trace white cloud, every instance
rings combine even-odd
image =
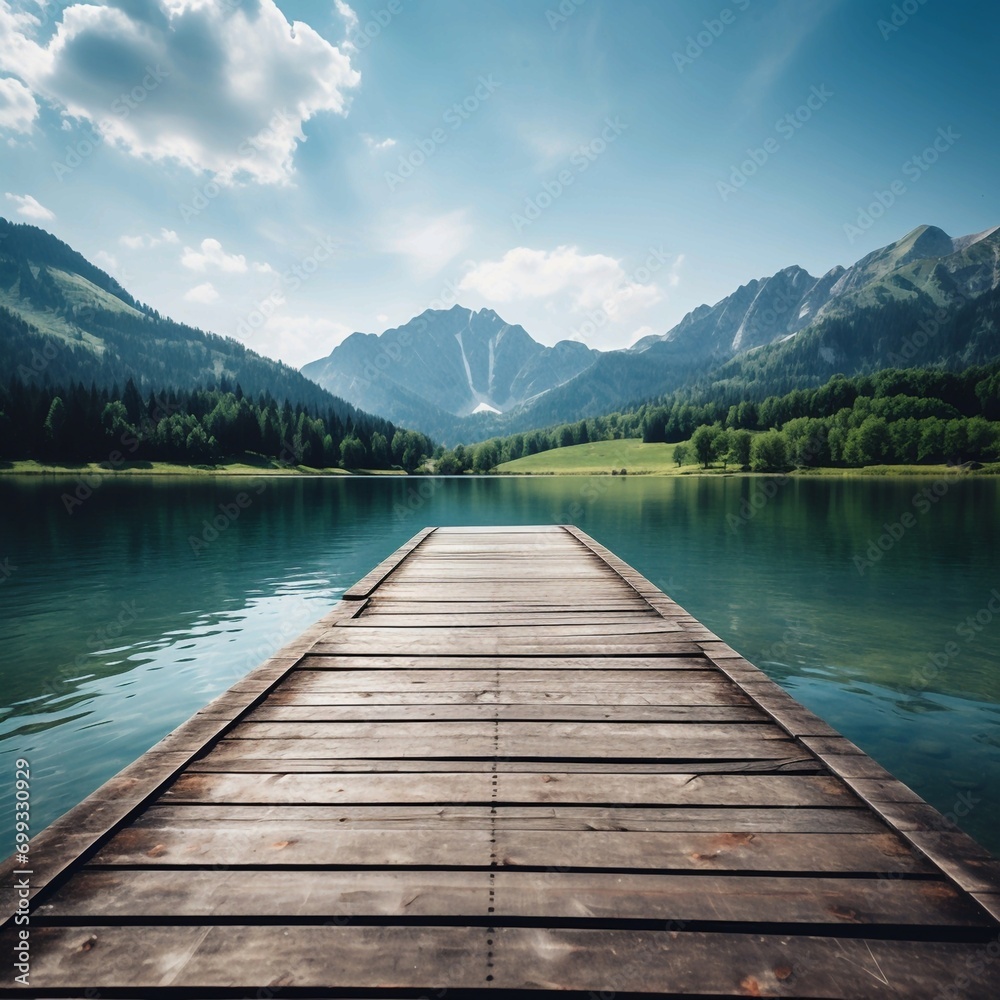
[[[181,264],[188,269],[204,272],[214,268],[226,273],[246,273],[251,267],[255,273],[273,273],[271,266],[266,263],[254,263],[249,266],[245,254],[226,254],[219,240],[212,238],[207,238],[202,241],[198,250],[186,246],[181,257]]]
[[[627,274],[619,260],[602,254],[582,255],[575,246],[561,246],[552,251],[536,250],[521,246],[508,251],[500,260],[483,262],[465,275],[458,285],[459,292],[475,292],[488,302],[503,303],[542,299],[563,303],[576,312],[601,310],[611,317],[651,306],[661,299],[660,289],[654,284],[641,282]]]
[[[210,282],[206,282],[193,287],[183,296],[186,301],[202,304],[211,304],[217,301],[220,297],[218,292]]]
[[[334,5],[338,13],[344,19],[347,29],[349,30],[357,26],[359,22],[358,14],[343,0],[334,0]]]
[[[353,332],[352,328],[326,318],[307,315],[286,315],[276,312],[247,342],[250,347],[270,357],[278,359],[296,367],[329,355],[333,348]]]
[[[118,241],[123,245],[133,250],[156,247],[162,244],[179,244],[179,236],[175,231],[161,228],[159,235],[155,236],[149,234],[139,235],[122,235]]]
[[[30,133],[39,110],[37,102],[29,89],[16,78],[0,78],[0,128],[22,133]]]
[[[55,213],[44,207],[32,195],[19,195],[7,192],[6,199],[16,205],[16,213],[25,218],[42,221],[55,220]]]
[[[349,91],[360,83],[347,55],[303,22],[288,22],[273,0],[256,0],[239,4],[180,0],[132,0],[114,5],[75,3],[65,8],[53,34],[43,45],[34,40],[39,19],[12,11],[6,0],[0,0],[0,68],[15,74],[36,93],[62,109],[65,115],[91,123],[104,137],[132,155],[153,160],[173,160],[193,170],[210,172],[220,183],[286,183],[292,175],[295,146],[305,140],[302,124],[322,112],[346,114]]]
[[[369,134],[363,134],[362,137],[368,149],[373,152],[380,152],[390,148],[396,145],[396,140],[392,138],[386,138],[381,140],[377,140]]]
[[[388,314],[382,313],[378,313],[375,318],[378,322],[383,323],[388,322],[389,318]]]
[[[439,216],[411,216],[394,220],[391,233],[385,238],[385,246],[390,252],[406,257],[417,276],[428,277],[436,274],[468,245],[474,231],[466,219],[464,211],[456,210]]]

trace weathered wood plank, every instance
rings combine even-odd
[[[929,873],[937,871],[893,833],[809,831],[646,831],[496,828],[449,824],[367,827],[345,824],[305,823],[294,829],[278,820],[263,824],[206,822],[199,826],[157,827],[132,826],[121,831],[93,857],[94,865],[149,867],[188,865],[325,866],[488,867],[494,859],[498,865],[543,869],[630,869],[644,871],[756,871],[774,873],[866,873],[876,878],[902,872]]]
[[[688,633],[682,626],[643,614],[627,615],[605,615],[596,623],[592,614],[550,616],[546,615],[502,615],[493,613],[452,615],[389,615],[377,614],[360,617],[345,623],[345,627],[364,629],[417,629],[434,628],[454,630],[468,629],[487,630],[489,635],[496,629],[502,629],[504,637],[544,636],[594,636],[599,637],[615,635],[664,634]]]
[[[363,704],[348,706],[332,704],[304,704],[294,695],[280,695],[274,694],[261,707],[249,713],[246,721],[298,721],[302,723],[348,721],[487,720],[549,721],[684,722],[710,722],[719,723],[768,721],[763,712],[752,706],[701,705],[695,706],[619,705],[609,706],[554,703],[528,705],[490,704],[421,705],[381,705]]]
[[[329,685],[284,687],[282,696],[290,696],[299,704],[321,705],[332,704],[347,706],[355,705],[502,704],[514,706],[539,704],[606,706],[651,705],[695,706],[717,704],[737,706],[751,706],[752,700],[740,691],[724,689],[717,693],[708,687],[692,683],[689,690],[663,686],[649,690],[634,687],[627,689],[610,685],[581,685],[573,690],[552,690],[539,685],[501,691],[481,684],[474,690],[446,689],[440,690],[430,685],[382,691],[340,691]],[[797,752],[806,753],[800,746]]]
[[[864,808],[784,807],[713,807],[709,806],[641,807],[558,805],[454,805],[436,803],[409,805],[311,805],[291,806],[284,804],[228,805],[155,805],[119,836],[142,834],[157,843],[184,845],[183,851],[190,853],[200,838],[229,832],[241,839],[267,845],[289,839],[288,852],[297,854],[308,845],[320,850],[323,837],[343,830],[440,829],[443,833],[453,829],[498,831],[582,831],[749,834],[768,833],[879,833],[887,828]],[[310,864],[337,862],[309,859]]]
[[[944,880],[749,876],[706,873],[679,875],[590,872],[531,872],[504,870],[256,870],[252,871],[192,870],[179,879],[174,870],[85,870],[38,911],[38,919],[140,919],[154,917],[422,917],[443,916],[477,918],[491,911],[496,922],[511,917],[720,922],[788,924],[795,922],[841,926],[861,923],[915,926],[986,926],[980,908]]]
[[[966,976],[962,995],[969,1000],[993,1000],[995,983],[982,973],[984,946],[979,944],[803,937],[654,930],[644,931],[558,928],[304,925],[287,927],[194,925],[181,927],[93,926],[36,929],[32,938],[38,949],[32,979],[42,989],[137,989],[151,982],[170,989],[328,987],[332,984],[343,989],[564,989],[722,996],[760,995],[851,1000],[927,996],[927,983],[953,983],[963,969],[979,970],[977,976]],[[10,951],[9,932],[0,945]]]
[[[416,776],[409,774],[342,774],[338,776],[290,773],[269,775],[230,773],[181,775],[159,801],[165,804],[200,803],[336,804],[341,803],[489,803],[492,799],[499,803],[605,803],[614,805],[823,806],[857,806],[861,805],[838,780],[830,777],[775,775],[632,774],[625,781],[622,774],[550,772],[533,773],[441,772]]]
[[[471,773],[496,772],[501,763],[492,758],[448,760],[389,758],[306,759],[290,757],[280,759],[256,758],[245,759],[217,749],[194,761],[185,769],[186,773],[221,773],[238,772],[263,774],[308,773],[336,774],[359,773]],[[825,774],[815,757],[801,756],[758,760],[697,761],[698,774]],[[684,761],[637,761],[561,760],[556,764],[561,773],[592,773],[620,775],[626,782],[631,774],[691,774],[691,763]],[[547,773],[553,769],[553,762],[545,760],[521,760],[508,758],[502,761],[502,773]]]
[[[349,757],[442,759],[476,757],[484,758],[529,757],[557,760],[568,758],[639,759],[695,761],[711,760],[781,759],[795,756],[796,745],[792,740],[745,737],[738,739],[726,737],[670,740],[636,736],[625,739],[599,741],[585,735],[577,739],[541,737],[494,741],[491,737],[444,739],[411,737],[407,738],[307,739],[226,739],[216,745],[217,759],[260,758],[340,759]]]
[[[459,647],[468,655],[513,656],[552,655],[558,653],[569,655],[633,655],[659,652],[677,655],[697,655],[698,649],[695,643],[677,637],[684,633],[656,633],[598,637],[588,636],[552,636],[540,631],[537,635],[520,637],[474,629],[466,636],[461,630],[429,629],[398,630],[392,629],[342,629],[334,632],[313,647],[313,652],[318,654],[355,655],[374,653],[411,652],[417,644],[425,655],[449,655]]]
[[[243,722],[231,729],[226,738],[232,740],[356,740],[411,739],[418,741],[494,740],[509,748],[524,742],[544,740],[550,742],[564,741],[575,746],[584,740],[600,747],[608,744],[653,746],[661,742],[672,744],[724,737],[735,742],[774,739],[786,740],[787,736],[777,725],[767,722],[717,724],[693,722],[686,723],[593,721],[580,722],[429,721],[381,722],[343,722],[315,723],[306,727],[297,722]]]
[[[567,602],[565,593],[562,601],[554,604],[533,602],[528,595],[523,595],[521,600],[497,602],[490,608],[484,608],[482,601],[464,601],[460,600],[439,602],[419,599],[410,601],[384,599],[376,590],[366,604],[364,614],[377,614],[387,618],[402,615],[442,614],[452,615],[492,613],[504,617],[518,615],[581,614],[581,605],[576,602]],[[600,602],[586,605],[586,612],[592,617],[606,613],[615,614],[649,616],[659,613],[636,595],[609,593]],[[681,619],[666,615],[665,619],[687,624]]]
[[[600,616],[601,625],[596,624],[594,615],[591,611],[571,613],[564,612],[548,613],[538,612],[513,614],[495,609],[480,612],[444,613],[416,613],[412,614],[372,612],[364,614],[348,623],[356,627],[398,628],[429,627],[468,628],[496,627],[538,630],[556,627],[583,627],[591,631],[606,625],[622,632],[624,626],[654,624],[662,631],[680,631],[681,627],[657,618],[653,612],[632,611],[606,612]]]
[[[667,655],[622,656],[613,658],[589,656],[505,657],[498,663],[497,657],[458,655],[375,654],[349,656],[323,655],[312,652],[298,660],[297,667],[304,670],[389,670],[395,672],[422,670],[488,670],[509,678],[511,671],[530,671],[533,676],[540,670],[567,671],[594,671],[599,672],[627,670],[637,671],[696,670],[720,680],[718,672],[705,658],[695,656]],[[564,688],[571,676],[566,673],[549,676],[548,681]],[[623,680],[616,675],[612,675],[611,680]]]

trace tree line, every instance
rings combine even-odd
[[[253,398],[223,378],[218,385],[190,390],[164,389],[143,396],[130,378],[122,391],[74,382],[64,386],[26,383],[15,375],[0,392],[0,458],[7,460],[32,459],[57,462],[110,462],[113,466],[132,461],[161,461],[197,465],[254,456],[287,464],[324,468],[416,470],[435,447],[424,434],[395,427],[391,422],[356,411],[344,417],[335,409],[276,401],[267,391]]]
[[[759,399],[735,400],[723,387],[715,401],[694,403],[684,391],[635,408],[541,430],[496,437],[472,446],[436,451],[438,472],[487,472],[502,463],[555,448],[603,440],[640,437],[646,442],[681,443],[673,455],[679,465],[692,460],[704,465],[717,461],[756,471],[775,471],[797,466],[857,466],[882,463],[932,463],[1000,460],[997,444],[1000,418],[1000,361],[955,372],[943,369],[895,368],[852,377],[836,375],[823,385]]]

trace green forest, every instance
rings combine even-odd
[[[692,403],[682,394],[628,411],[590,418],[544,430],[515,434],[438,454],[437,469],[442,472],[487,471],[504,462],[560,447],[616,438],[642,437],[645,442],[691,442],[675,450],[675,461],[706,465],[718,461],[746,470],[778,472],[797,467],[858,467],[875,464],[987,463],[1000,461],[1000,363],[970,367],[960,372],[923,368],[889,369],[849,378],[838,374],[822,386],[753,401]]]
[[[0,392],[0,458],[7,460],[32,459],[56,462],[101,462],[117,468],[127,462],[162,461],[188,465],[207,464],[254,455],[283,464],[324,468],[416,470],[433,449],[432,441],[420,433],[395,428],[390,422],[354,411],[345,416],[333,409],[277,402],[268,392],[252,398],[223,378],[218,385],[207,389],[150,391],[144,398],[130,378],[122,390],[87,387],[78,382],[65,386],[26,384],[16,376]]]
[[[502,463],[553,449],[596,441],[640,437],[647,442],[682,442],[673,454],[677,463],[721,464],[746,470],[778,472],[797,467],[858,467],[876,464],[992,463],[1000,461],[1000,367],[1000,363],[953,372],[933,369],[892,369],[856,377],[833,376],[824,386],[738,403],[693,403],[681,398],[645,404],[639,408],[444,450],[425,435],[361,413],[278,401],[266,391],[252,397],[223,377],[218,384],[206,389],[149,391],[144,397],[130,378],[123,390],[71,383],[67,387],[26,383],[16,376],[0,392],[0,459],[111,463],[162,461],[189,465],[212,464],[254,455],[280,464],[327,468],[417,471],[431,469],[438,474],[488,473]]]

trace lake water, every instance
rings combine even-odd
[[[108,480],[70,514],[60,499],[72,481],[0,481],[0,788],[0,857],[12,852],[14,760],[31,761],[34,830],[52,821],[321,615],[353,582],[426,524],[576,523],[629,562],[777,681],[991,849],[1000,855],[1000,484],[986,479],[812,479],[600,477],[595,478],[336,478]]]

